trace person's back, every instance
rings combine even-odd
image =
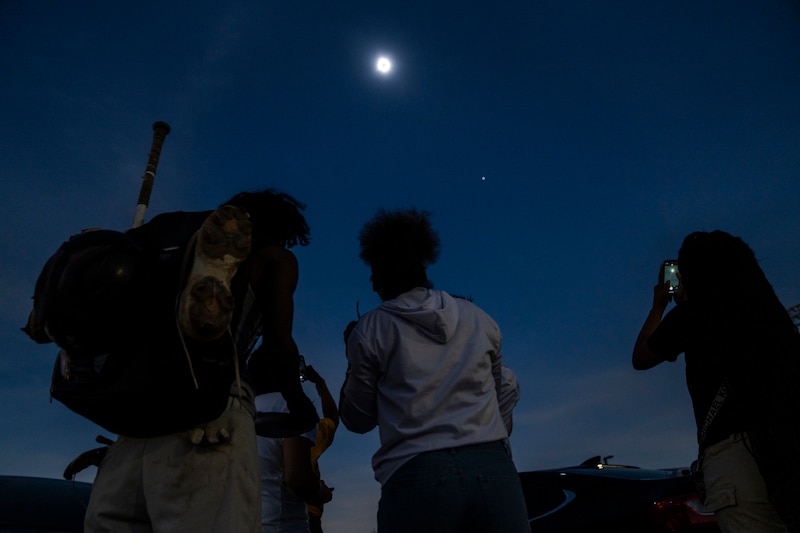
[[[416,288],[388,301],[363,316],[351,336],[349,351],[354,354],[360,350],[378,358],[374,363],[381,368],[384,377],[377,383],[377,416],[359,418],[360,413],[352,408],[350,395],[345,398],[349,405],[343,408],[343,421],[351,431],[366,432],[377,423],[381,432],[381,446],[374,458],[375,477],[384,482],[404,462],[422,451],[494,441],[506,438],[507,434],[501,418],[496,416],[498,409],[495,376],[499,371],[500,332],[493,320],[473,303],[439,290]],[[374,344],[380,345],[380,350],[375,350]],[[360,378],[354,371],[353,379]]]
[[[361,257],[371,268],[373,289],[384,303],[345,328],[348,368],[340,397],[340,416],[346,428],[362,434],[378,424],[382,445],[372,460],[376,478],[382,486],[378,514],[378,532],[520,533],[529,531],[525,503],[518,475],[507,449],[507,433],[498,404],[502,383],[501,333],[492,319],[472,303],[431,288],[425,268],[438,258],[439,238],[430,226],[427,213],[412,209],[392,212],[381,211],[360,231]]]
[[[258,524],[258,502],[245,496],[257,487],[253,396],[247,380],[237,371],[247,353],[236,349],[239,342],[252,347],[259,332],[238,327],[242,321],[248,321],[248,268],[239,269],[250,253],[251,227],[247,212],[232,206],[223,206],[212,212],[164,214],[128,234],[152,253],[151,285],[144,303],[152,307],[152,315],[144,314],[146,324],[137,339],[142,354],[130,359],[132,372],[125,372],[131,387],[141,387],[146,399],[135,403],[134,410],[117,413],[125,424],[127,419],[141,419],[142,433],[121,430],[117,441],[110,445],[98,470],[85,519],[85,531],[127,530],[131,524],[144,524],[155,530],[256,531]],[[110,352],[107,365],[122,360],[117,353]],[[163,483],[163,479],[182,479],[179,485]],[[163,412],[175,413],[165,424]],[[227,479],[226,483],[209,483],[209,479]]]

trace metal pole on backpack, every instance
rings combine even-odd
[[[166,122],[158,121],[153,124],[153,138],[145,173],[142,178],[143,182],[140,191],[132,227],[138,227],[143,224],[151,193],[162,146],[166,136],[170,131],[170,127]]]

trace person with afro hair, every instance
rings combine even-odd
[[[360,231],[360,257],[371,269],[372,287],[383,303],[346,327],[345,337],[348,368],[340,396],[340,418],[345,427],[356,433],[366,433],[378,425],[381,445],[373,457],[374,474],[382,489],[377,518],[379,533],[406,532],[494,532],[513,533],[529,531],[526,508],[519,478],[506,445],[508,435],[498,402],[502,381],[501,332],[492,317],[470,301],[433,288],[426,269],[438,259],[441,241],[431,225],[429,212],[413,209],[392,211],[380,210]]]

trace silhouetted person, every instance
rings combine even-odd
[[[297,378],[299,356],[292,336],[293,294],[297,281],[297,262],[289,247],[308,244],[308,227],[300,211],[304,207],[289,195],[269,190],[235,195],[214,212],[168,212],[129,232],[128,237],[143,246],[154,260],[145,287],[149,298],[141,315],[145,323],[128,342],[138,348],[132,369],[143,365],[140,376],[152,407],[131,401],[133,410],[118,416],[141,418],[142,433],[121,435],[109,448],[98,470],[86,516],[86,531],[171,531],[256,532],[260,530],[259,476],[254,417],[253,387],[259,388],[258,374],[270,376],[278,383],[292,413],[270,419],[276,433],[298,433],[315,425],[318,417],[309,399],[303,393]],[[178,392],[193,381],[196,389],[222,396],[221,413],[205,419],[194,419],[193,411],[205,397]],[[250,353],[259,336],[265,349],[249,358],[250,376],[245,369]],[[160,422],[161,413],[175,409],[177,419]],[[114,362],[115,353],[109,354],[106,366]]]
[[[313,450],[318,440],[322,443],[328,438],[332,439],[332,435],[316,427],[302,435],[281,438],[258,436],[257,440],[260,465],[262,516],[261,533],[310,533],[314,531],[311,527],[307,510],[308,505],[321,511],[323,505],[332,499],[332,490],[321,481]],[[283,413],[286,409],[286,402],[278,390],[277,383],[271,381],[267,375],[262,380],[263,390],[256,398],[256,406],[260,412],[268,413],[272,412]],[[311,366],[305,368],[304,375],[320,385],[323,411],[328,410],[328,415],[334,416],[332,423],[338,422],[338,415],[332,415],[330,409],[331,397],[323,398],[326,388],[322,379]],[[300,382],[300,373],[296,372],[295,378]]]
[[[437,532],[516,533],[529,531],[524,498],[516,469],[505,445],[508,434],[498,404],[502,378],[501,333],[495,321],[473,303],[432,288],[425,269],[438,258],[439,239],[429,223],[429,213],[412,209],[392,212],[381,211],[364,226],[360,233],[361,257],[371,268],[372,288],[384,302],[345,329],[348,368],[339,403],[341,420],[349,430],[363,434],[378,425],[381,445],[373,457],[375,476],[382,488],[378,512],[379,533]]]
[[[692,233],[685,238],[678,256],[679,288],[674,297],[677,304],[661,319],[671,298],[668,281],[655,285],[652,308],[636,341],[632,359],[635,369],[648,369],[665,361],[675,361],[679,354],[685,354],[687,384],[692,400],[698,435],[700,467],[705,487],[705,509],[714,513],[723,532],[749,532],[798,530],[798,492],[800,480],[796,456],[800,410],[796,390],[799,378],[800,337],[792,321],[767,280],[752,251],[741,239],[720,231]]]

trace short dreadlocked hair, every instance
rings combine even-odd
[[[259,245],[278,245],[286,248],[290,248],[296,245],[305,246],[310,243],[310,229],[302,213],[306,206],[288,194],[269,189],[256,192],[241,192],[222,204],[235,206],[243,208],[250,214],[250,218],[253,228],[253,243]]]
[[[440,240],[430,223],[430,212],[412,209],[391,211],[379,210],[375,216],[365,224],[359,235],[360,247],[359,257],[375,270],[398,275],[407,275],[424,271],[426,267],[436,262],[439,255]]]

